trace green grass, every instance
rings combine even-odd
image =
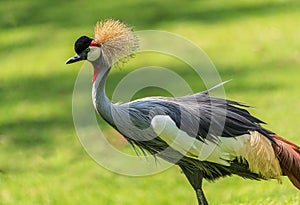
[[[146,177],[129,177],[117,175],[99,166],[85,153],[76,136],[72,119],[72,91],[81,63],[70,66],[64,65],[65,60],[73,54],[73,41],[81,35],[92,35],[94,25],[97,20],[109,17],[119,18],[128,23],[135,26],[135,30],[156,29],[177,33],[192,41],[208,54],[216,66],[223,80],[233,80],[225,86],[227,97],[255,106],[251,112],[268,123],[267,128],[300,145],[300,131],[299,127],[300,109],[299,73],[300,63],[300,29],[297,21],[300,17],[300,3],[296,0],[282,0],[266,1],[252,0],[240,1],[228,0],[224,3],[218,0],[204,1],[139,1],[135,0],[123,1],[73,1],[63,4],[59,0],[49,1],[29,0],[25,1],[0,1],[0,57],[1,61],[0,76],[0,204],[46,204],[125,204],[197,204],[192,189],[179,169],[174,167],[162,173]],[[285,177],[281,186],[275,181],[256,182],[232,177],[219,180],[214,183],[205,182],[204,189],[211,204],[300,204],[300,194]],[[148,65],[160,65],[174,70],[188,81],[194,92],[205,89],[202,84],[185,64],[171,57],[148,54],[139,54],[121,69],[113,69],[108,81],[107,89],[109,97],[121,78],[136,67]],[[161,94],[168,94],[159,89],[150,89],[137,93],[136,97]],[[107,133],[115,133],[101,119]]]

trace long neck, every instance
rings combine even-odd
[[[93,82],[92,93],[92,97],[93,103],[95,108],[102,117],[107,121],[111,123],[113,122],[112,119],[111,110],[113,106],[113,105],[110,101],[106,95],[105,90],[105,84],[110,68],[107,64],[103,63],[103,62],[100,57],[99,59],[93,62],[94,72]]]

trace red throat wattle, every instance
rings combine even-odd
[[[98,74],[99,68],[94,67],[96,68],[94,68],[94,73],[92,81],[92,83],[94,83]],[[99,44],[94,40],[92,40],[90,44],[90,46],[95,46],[99,47]]]
[[[99,44],[94,40],[92,40],[90,44],[90,46],[95,46],[99,47]]]
[[[92,81],[92,83],[94,83],[97,77],[99,70],[98,68],[94,68],[94,73]]]

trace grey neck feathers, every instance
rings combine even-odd
[[[93,104],[98,113],[108,122],[111,124],[113,123],[112,116],[112,109],[114,105],[112,104],[106,95],[105,90],[105,85],[107,77],[111,67],[109,66],[105,63],[103,63],[101,56],[99,59],[93,62],[92,63],[94,68],[94,72],[96,76],[92,89],[92,96]]]

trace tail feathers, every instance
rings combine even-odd
[[[287,175],[291,182],[299,189],[300,189],[300,147],[278,136],[274,134],[271,136],[273,137],[275,141],[272,145],[275,153],[280,163],[280,164],[283,174]]]

